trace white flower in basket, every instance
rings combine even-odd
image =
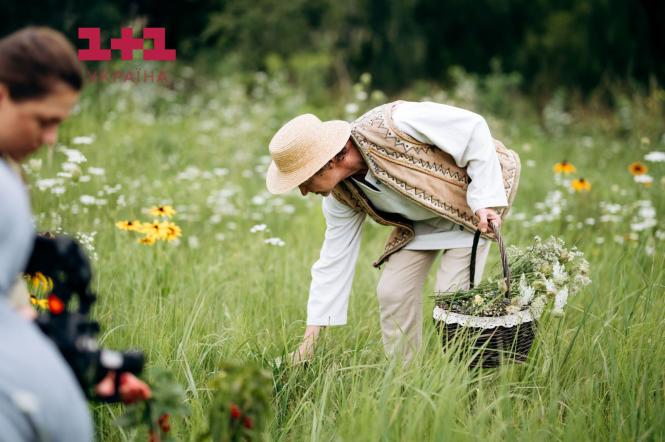
[[[433,317],[440,330],[444,330],[444,344],[463,327],[477,331],[481,335],[474,348],[480,344],[495,352],[474,362],[487,367],[499,365],[500,356],[512,345],[512,350],[519,346],[515,359],[525,360],[535,332],[535,323],[548,307],[553,315],[562,315],[569,296],[574,295],[591,282],[588,276],[589,266],[582,253],[575,248],[566,249],[561,239],[552,237],[544,241],[539,237],[535,237],[533,245],[522,249],[512,247],[507,252],[500,234],[496,231],[502,260],[503,274],[495,276],[467,290],[437,294]],[[476,263],[472,261],[472,275]],[[526,332],[518,332],[521,325]],[[474,240],[474,249],[478,243]]]

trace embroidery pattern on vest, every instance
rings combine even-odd
[[[401,163],[407,163],[410,165],[433,172],[432,175],[438,178],[447,177],[455,184],[463,188],[467,187],[470,180],[466,173],[453,170],[449,167],[395,151],[390,151],[381,146],[374,144],[359,132],[354,132],[354,137],[359,143],[361,142],[376,154],[381,156],[390,161]],[[406,153],[413,150],[419,153],[423,152],[428,153],[432,148],[425,149],[410,147],[403,143],[395,143],[397,147],[401,144]]]
[[[393,183],[404,191],[403,193],[411,194],[417,199],[425,201],[438,208],[466,222],[473,223],[473,216],[470,212],[460,210],[445,202],[440,201],[434,196],[403,181],[389,174],[375,162],[369,155],[366,159],[371,164],[372,168],[371,168],[375,175],[383,177]]]
[[[391,109],[400,102],[395,102],[371,109],[352,123],[352,138],[369,167],[370,172],[386,185],[436,214],[464,226],[467,230],[475,231],[477,223],[466,201],[466,191],[471,180],[463,169],[456,166],[452,157],[436,147],[419,142],[395,127],[391,119]],[[375,211],[360,189],[356,188],[353,182],[344,181],[333,190],[333,195],[340,201],[355,210],[364,212],[380,224],[391,225],[395,227],[388,238],[382,255],[374,264],[375,268],[379,266],[391,255],[408,243],[415,235],[413,228],[397,220],[392,220],[390,215]],[[516,153],[508,149],[499,140],[494,140],[496,150],[502,170],[503,185],[508,201],[508,207],[496,209],[500,216],[505,217],[514,200],[519,181],[520,165],[519,158]],[[400,166],[422,175],[410,184],[405,181],[414,178],[398,173]],[[494,235],[489,231],[482,236],[494,240]],[[420,189],[418,180],[423,180],[425,189]],[[432,189],[437,190],[438,182],[440,194],[431,194]]]
[[[475,225],[473,212],[465,205],[461,208],[440,200],[424,190],[411,186],[389,173],[373,159],[372,155],[380,156],[389,161],[393,159],[408,163],[407,167],[412,167],[422,173],[428,170],[437,178],[446,181],[450,180],[453,184],[466,190],[469,180],[468,175],[462,170],[454,170],[450,167],[446,167],[445,163],[440,165],[405,153],[411,149],[415,152],[426,152],[422,149],[416,150],[414,144],[407,141],[391,129],[391,124],[387,121],[390,116],[389,109],[397,103],[390,103],[371,110],[352,124],[352,136],[359,148],[374,175],[391,185],[394,189],[407,196],[412,196],[415,201],[426,203],[425,207],[431,210],[436,210],[442,215],[454,222],[466,224],[468,229],[472,230]],[[391,145],[391,149],[374,142],[363,134],[376,131],[378,136],[384,139]],[[444,156],[443,151],[438,151],[439,155]],[[399,152],[398,146],[405,152]],[[419,143],[422,147],[426,145]]]

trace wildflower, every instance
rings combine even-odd
[[[88,195],[81,195],[80,200],[81,203],[85,205],[95,205],[96,203],[96,198],[92,196]]]
[[[568,174],[576,172],[576,167],[572,164],[565,160],[555,164],[553,167],[554,172],[558,174],[562,173],[567,174]]]
[[[525,306],[529,304],[532,300],[535,293],[535,289],[533,287],[529,286],[526,280],[524,273],[521,274],[519,285],[519,291],[518,306]]]
[[[591,183],[587,180],[584,178],[580,178],[572,181],[571,184],[572,188],[577,192],[585,191],[587,192],[591,190]]]
[[[27,275],[25,276],[29,291],[32,293],[42,294],[52,292],[54,285],[53,280],[49,277],[40,272],[37,272],[33,275]]]
[[[150,236],[157,240],[165,239],[167,231],[166,228],[166,223],[163,223],[155,219],[152,223],[144,223],[136,230],[147,235],[145,236]]]
[[[58,184],[62,184],[64,180],[58,179],[41,179],[36,181],[36,186],[40,189],[38,190],[43,191],[49,189]]]
[[[70,162],[66,162],[61,165],[63,171],[73,174],[74,173],[76,173],[80,175],[81,171],[81,170],[78,164]]]
[[[152,245],[155,243],[156,239],[154,236],[150,235],[147,235],[143,237],[138,239],[137,241],[139,244],[148,245]]]
[[[542,313],[545,307],[546,303],[546,299],[545,295],[541,295],[537,297],[531,302],[530,309],[529,309],[535,317],[539,317]]]
[[[166,223],[164,228],[166,229],[165,235],[165,239],[168,241],[172,241],[178,238],[182,235],[182,231],[180,227],[174,223],[170,222]]]
[[[42,167],[42,161],[43,160],[34,158],[30,160],[29,159],[28,166],[31,170],[35,172],[39,171]]]
[[[167,205],[159,205],[161,206],[152,207],[149,211],[151,215],[161,217],[165,217],[169,218],[175,215],[176,211],[171,206]]]
[[[568,281],[568,275],[566,271],[564,266],[557,261],[553,264],[553,268],[552,277],[556,285],[562,285]]]
[[[170,428],[169,417],[170,417],[169,413],[165,413],[160,416],[158,420],[158,424],[162,431],[162,432],[167,433],[170,431],[171,427]]]
[[[648,170],[647,166],[640,162],[633,162],[633,163],[629,165],[628,169],[633,176],[636,176],[645,174],[649,171]]]
[[[483,304],[483,298],[479,295],[475,295],[473,300],[473,304],[475,305],[479,305]]]
[[[640,142],[644,145],[649,145],[650,143],[650,139],[648,137],[644,136],[645,137],[641,137]]]
[[[41,309],[45,310],[49,308],[49,303],[48,299],[39,299],[33,295],[30,295],[30,300],[31,304]]]
[[[236,420],[240,418],[241,414],[241,412],[239,408],[236,404],[232,403],[231,403],[229,409],[230,407],[230,412],[231,418],[232,420]]]
[[[262,232],[267,230],[267,225],[265,224],[257,224],[259,225],[254,225],[250,230],[251,234],[252,233]]]
[[[551,313],[556,316],[563,316],[563,309],[567,302],[568,294],[568,289],[569,288],[565,287],[555,295],[554,303],[554,307]]]
[[[122,220],[115,223],[116,227],[122,230],[131,231],[138,231],[142,228],[142,223],[138,220],[132,220],[134,221],[126,220]]]
[[[357,112],[359,108],[357,104],[355,103],[348,103],[347,105],[346,103],[345,109],[346,113],[351,114],[353,114]]]
[[[545,289],[548,294],[554,294],[556,291],[556,287],[553,281],[549,279],[545,278],[544,282],[545,284]]]
[[[87,145],[92,144],[94,140],[94,136],[77,136],[79,137],[74,137],[72,140],[72,144],[81,145]]]
[[[647,244],[645,247],[645,252],[647,256],[653,256],[655,252],[655,248],[653,244]]]
[[[635,175],[633,180],[637,183],[643,184],[646,187],[650,187],[653,183],[653,177],[647,174],[644,174],[640,175]]]
[[[261,205],[265,204],[266,198],[261,195],[257,195],[253,197],[251,201],[253,205]]]
[[[200,243],[197,236],[189,236],[188,239],[188,246],[193,249],[195,249],[199,248],[200,244]]]
[[[71,149],[63,147],[61,147],[60,150],[62,152],[67,156],[67,161],[70,162],[79,164],[87,161],[86,157],[79,151],[75,149]]]
[[[279,238],[275,237],[274,237],[264,240],[264,243],[275,246],[277,246],[281,247],[285,245],[284,241]]]
[[[573,282],[573,286],[576,290],[574,291],[578,291],[583,287],[590,284],[592,282],[590,278],[589,277],[582,274],[577,274],[579,275],[575,275]]]
[[[647,161],[654,162],[665,162],[665,152],[659,151],[653,151],[645,155],[644,159]]]

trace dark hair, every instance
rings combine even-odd
[[[345,158],[349,151],[349,147],[347,142],[344,146],[339,152],[320,169],[315,174],[315,175],[319,175],[323,173],[324,171],[332,167],[334,163],[342,161]]]
[[[62,33],[49,28],[41,27],[26,27],[0,39],[0,82],[7,86],[11,98],[16,101],[39,98],[49,94],[58,82],[63,82],[76,91],[80,91],[83,84],[83,72],[75,49]]]

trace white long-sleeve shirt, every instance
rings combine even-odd
[[[471,181],[467,190],[467,202],[474,213],[480,208],[505,207],[507,203],[500,166],[493,140],[486,122],[481,116],[469,111],[451,106],[429,102],[405,102],[396,106],[393,112],[393,120],[399,129],[420,142],[434,145],[451,155],[458,166],[465,167]],[[312,279],[307,310],[307,325],[342,325],[347,323],[348,303],[360,245],[361,230],[365,215],[350,208],[329,195],[323,199],[323,211],[327,227],[324,241],[319,260],[314,264],[311,271]],[[404,248],[415,250],[432,250],[471,247],[473,234],[434,213],[427,210],[382,184],[368,172],[366,179],[374,188],[366,185],[360,181],[355,181],[374,206],[386,212],[397,213],[414,222],[415,238]]]

